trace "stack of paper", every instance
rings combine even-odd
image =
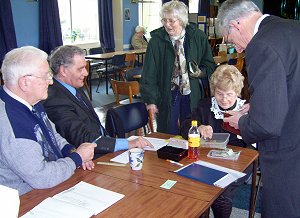
[[[118,201],[124,197],[124,195],[89,184],[85,182],[81,182],[71,188],[60,193],[56,195],[51,198],[47,198],[34,208],[23,216],[24,218],[41,217],[46,218],[50,217],[61,218],[65,217],[80,218],[87,218],[96,215]]]

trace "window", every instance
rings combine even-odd
[[[158,28],[162,26],[160,19],[161,21],[161,19],[159,15],[159,11],[160,11],[162,5],[162,1],[160,0],[153,0],[151,1],[146,1],[139,3],[139,24],[143,26],[146,30],[146,38],[150,39],[150,32],[153,30]]]
[[[58,0],[59,10],[63,41],[63,44],[78,44],[94,42],[99,42],[98,7],[98,0],[87,0],[83,1],[81,0]]]

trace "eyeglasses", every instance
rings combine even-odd
[[[236,97],[237,95],[237,94],[232,92],[228,93],[223,93],[216,91],[215,93],[215,97],[222,99],[226,98],[227,99],[232,99]]]
[[[165,25],[169,23],[170,25],[174,25],[176,21],[177,23],[178,19],[168,19],[164,18],[162,19],[161,20],[162,24]]]
[[[27,76],[33,77],[45,80],[46,81],[52,81],[53,79],[53,73],[50,71],[48,71],[46,76],[40,77],[42,76],[30,75],[24,75],[24,77]]]

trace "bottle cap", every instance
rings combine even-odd
[[[197,120],[193,120],[192,122],[192,126],[196,126],[197,128]]]

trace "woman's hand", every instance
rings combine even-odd
[[[198,127],[200,132],[201,136],[202,137],[206,139],[209,138],[207,139],[211,139],[213,134],[213,130],[211,126],[209,125],[201,125]]]
[[[156,113],[158,113],[158,109],[156,105],[154,104],[151,104],[147,105],[147,110],[150,111],[151,115],[152,115],[152,119],[155,119],[156,117]]]

